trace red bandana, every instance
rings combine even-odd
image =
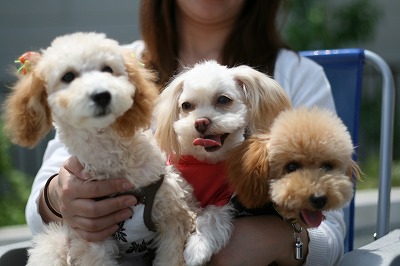
[[[222,206],[228,203],[233,193],[233,189],[228,185],[226,169],[224,162],[220,162],[215,164],[200,161],[189,155],[182,155],[177,162],[172,163],[169,159],[167,163],[169,165],[173,164],[182,174],[185,179],[193,186],[196,198],[200,201],[201,207],[204,207],[210,205]]]

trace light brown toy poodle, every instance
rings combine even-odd
[[[231,153],[228,165],[231,183],[235,189],[240,203],[248,209],[256,209],[271,203],[282,217],[305,228],[318,227],[324,218],[323,211],[342,208],[353,197],[353,177],[359,179],[361,172],[356,162],[352,158],[354,150],[350,135],[346,127],[338,117],[329,111],[315,108],[309,109],[301,108],[284,111],[277,117],[272,125],[269,133],[255,135],[246,140]]]

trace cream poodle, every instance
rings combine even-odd
[[[304,228],[318,227],[324,217],[323,212],[340,208],[350,201],[353,195],[354,176],[357,180],[360,176],[360,170],[358,166],[353,160],[354,149],[350,135],[342,121],[334,114],[326,110],[299,108],[282,112],[274,121],[269,133],[254,135],[235,148],[230,155],[228,165],[230,182],[235,189],[239,200],[242,205],[250,210],[260,208],[268,204],[273,204],[278,213],[285,219]]]
[[[150,127],[152,119],[153,105],[158,96],[158,92],[153,82],[153,75],[145,69],[134,57],[132,53],[102,34],[90,33],[77,33],[56,38],[50,46],[39,53],[28,53],[21,57],[23,72],[4,105],[5,128],[14,142],[23,146],[33,147],[54,125],[62,142],[66,145],[71,155],[76,156],[84,166],[85,171],[97,180],[119,177],[126,177],[135,187],[134,194],[144,201],[134,207],[134,217],[125,221],[116,235],[102,242],[90,243],[82,239],[66,223],[51,223],[46,226],[43,233],[36,235],[33,240],[33,246],[29,251],[28,265],[105,265],[116,265],[129,254],[156,249],[154,265],[185,265],[183,254],[186,240],[195,227],[197,204],[192,195],[192,189],[181,176],[165,165],[166,158],[152,139],[144,131]],[[128,227],[139,216],[146,226]]]
[[[186,69],[174,78],[161,94],[156,109],[156,115],[157,127],[155,135],[162,150],[168,154],[170,163],[176,167],[194,188],[194,193],[201,204],[203,211],[196,220],[196,233],[192,234],[188,240],[185,251],[186,262],[190,265],[201,265],[209,260],[211,254],[216,253],[228,243],[232,228],[232,218],[231,207],[228,203],[233,193],[231,188],[228,184],[225,165],[226,160],[233,148],[243,141],[248,134],[267,131],[274,118],[282,111],[289,108],[291,104],[283,88],[275,81],[264,74],[246,65],[229,68],[221,65],[214,61],[205,61]],[[216,241],[209,241],[214,237]]]

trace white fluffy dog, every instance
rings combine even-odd
[[[156,108],[157,128],[155,135],[161,148],[169,155],[170,161],[194,187],[194,192],[205,211],[196,220],[196,233],[191,235],[187,243],[185,251],[185,260],[190,265],[200,265],[210,259],[208,255],[219,251],[227,244],[232,230],[230,208],[227,204],[233,192],[228,185],[224,162],[232,148],[243,141],[247,133],[266,132],[275,117],[283,110],[290,108],[290,102],[285,92],[278,83],[266,75],[247,66],[241,66],[230,68],[220,65],[213,60],[200,63],[176,76],[161,94]],[[217,241],[209,241],[213,236]],[[199,176],[193,177],[197,172]]]
[[[105,38],[104,34],[88,33],[77,33],[56,38],[50,47],[39,53],[26,54],[23,58],[25,75],[20,76],[5,104],[5,128],[15,143],[25,146],[34,146],[51,128],[53,121],[59,135],[71,154],[76,156],[84,166],[86,172],[98,180],[124,176],[135,186],[135,192],[147,199],[142,216],[150,215],[146,224],[149,229],[156,230],[153,243],[157,249],[153,265],[185,265],[183,253],[186,240],[194,229],[196,213],[192,211],[192,190],[182,178],[165,167],[165,157],[152,140],[142,132],[150,126],[152,118],[153,104],[158,95],[158,91],[153,84],[153,76],[142,67],[132,55],[115,41]],[[119,241],[112,237],[102,242],[90,243],[83,240],[68,225],[61,223],[50,223],[41,234],[34,237],[33,246],[29,251],[28,265],[105,265],[118,265],[117,259],[124,255],[120,250],[126,251],[131,243]],[[153,196],[148,192],[154,184]],[[140,212],[135,205],[134,216]],[[122,235],[127,238],[132,236]]]

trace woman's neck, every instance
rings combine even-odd
[[[179,60],[182,66],[190,66],[203,60],[215,60],[219,62],[221,61],[221,53],[227,37],[231,31],[235,20],[225,21],[218,24],[203,23],[199,21],[196,21],[185,16],[178,16],[178,29],[180,37],[180,43]]]

